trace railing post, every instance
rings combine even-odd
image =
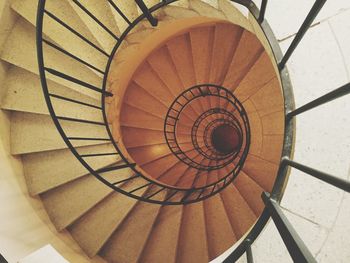
[[[348,181],[334,176],[317,170],[312,168],[290,160],[288,158],[284,158],[281,163],[281,167],[282,165],[286,166],[287,165],[297,169],[310,175],[318,179],[336,187],[343,190],[347,192],[350,192],[350,182]]]
[[[154,17],[152,15],[150,11],[146,5],[143,1],[144,0],[135,0],[137,4],[141,10],[145,15],[148,20],[153,27],[157,26],[158,22],[158,20]]]
[[[246,239],[245,241],[246,245],[246,251],[247,263],[254,263],[252,251],[251,246],[251,241],[250,239]]]
[[[303,263],[316,263],[315,259],[302,240],[296,232],[286,217],[278,204],[275,200],[271,199],[268,193],[262,193],[262,198],[264,202],[266,207],[269,211],[272,218],[279,232],[282,239],[285,244],[288,251],[294,262]]]
[[[278,66],[280,71],[284,68],[286,63],[305,34],[314,20],[317,15],[327,0],[316,0],[316,1],[308,14],[300,28],[289,47],[287,51],[280,62]]]
[[[339,98],[348,94],[350,94],[350,83],[347,83],[341,87],[334,90],[310,102],[306,104],[287,114],[287,120],[288,120],[297,115],[314,108],[338,98]]]
[[[267,0],[262,0],[261,5],[260,11],[258,19],[257,19],[260,24],[263,22],[266,10],[267,4]]]

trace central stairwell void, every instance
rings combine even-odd
[[[224,262],[234,262],[246,252],[248,261],[252,262],[251,245],[272,216],[293,259],[298,262],[312,262],[313,258],[281,212],[279,205],[288,176],[288,166],[294,167],[348,191],[349,184],[292,161],[294,121],[291,117],[349,92],[347,85],[295,111],[292,89],[285,64],[325,1],[317,1],[284,57],[264,16],[267,1],[263,1],[260,11],[251,0],[227,1],[172,0],[154,1],[73,0],[69,1],[40,0],[37,15],[37,46],[40,78],[49,112],[57,130],[74,156],[89,173],[66,171],[64,175],[28,181],[31,194],[39,194],[52,221],[59,231],[66,228],[89,257],[99,255],[108,262],[209,262],[235,246]],[[233,1],[249,10],[248,17],[236,8]],[[17,9],[34,24],[33,18],[18,4]],[[52,158],[60,156],[62,150],[52,148]],[[18,24],[18,30],[25,30],[26,24]]]

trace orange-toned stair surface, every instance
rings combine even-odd
[[[160,41],[154,36],[155,45],[142,60],[133,72],[125,87],[113,82],[117,73],[112,66],[110,74],[112,92],[119,95],[117,100],[112,101],[109,110],[110,120],[116,140],[123,144],[125,154],[136,163],[140,170],[151,179],[168,186],[186,189],[199,188],[219,182],[217,187],[222,187],[224,178],[232,173],[243,157],[244,166],[237,176],[217,194],[202,201],[192,204],[172,206],[148,204],[140,204],[139,212],[129,216],[125,224],[135,225],[128,231],[116,231],[102,255],[112,260],[123,252],[111,249],[129,235],[131,247],[124,247],[128,251],[140,241],[144,246],[138,262],[195,262],[207,262],[217,257],[232,246],[252,227],[262,211],[263,205],[260,196],[262,191],[271,191],[277,172],[283,141],[283,98],[280,83],[271,58],[255,35],[242,27],[225,21],[213,20],[198,22]],[[244,150],[247,145],[249,149],[245,160]],[[136,231],[140,231],[144,237],[136,237]],[[196,196],[185,196],[182,200],[194,198]],[[142,224],[137,220],[147,219]],[[193,128],[197,122],[195,134]]]

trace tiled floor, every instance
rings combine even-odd
[[[333,0],[327,2],[295,52],[287,64],[293,85],[296,103],[297,107],[302,105],[340,86],[350,82],[350,0]],[[318,262],[350,262],[350,195],[294,169],[293,168],[282,203],[285,213]],[[342,178],[350,179],[350,96],[348,95],[297,117],[295,160]],[[266,16],[281,45],[283,51],[285,52],[302,22],[315,0],[270,0],[268,4]],[[277,263],[292,262],[274,224],[270,222],[252,248],[255,262],[262,263]],[[240,261],[245,263],[245,258]]]

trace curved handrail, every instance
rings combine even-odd
[[[141,173],[136,165],[128,160],[119,148],[113,138],[112,133],[108,124],[106,112],[106,98],[113,95],[106,90],[107,78],[107,74],[111,65],[112,59],[116,53],[122,42],[131,30],[141,21],[160,8],[178,0],[164,0],[148,10],[149,14],[142,14],[133,21],[128,21],[128,26],[118,38],[117,42],[112,51],[108,53],[97,45],[90,41],[60,20],[47,10],[45,10],[45,4],[47,0],[39,0],[37,16],[37,51],[40,77],[48,109],[55,125],[58,131],[68,147],[83,166],[99,180],[109,186],[114,190],[136,199],[153,203],[170,205],[191,203],[203,200],[219,192],[223,187],[216,189],[216,184],[207,189],[198,189],[198,191],[179,189],[162,184],[156,181],[151,181]],[[103,75],[103,82],[99,88],[57,70],[45,67],[45,55],[43,51],[43,43],[59,50],[59,48],[49,41],[43,38],[43,24],[46,17],[54,20],[73,33],[78,37],[107,57],[106,65],[104,71],[78,58],[68,52],[60,51]],[[108,137],[104,138],[95,138],[69,137],[60,124],[61,121],[67,121],[80,123],[82,120],[64,117],[57,115],[51,101],[52,98],[63,100],[78,104],[87,107],[95,108],[101,111],[103,121]],[[46,78],[47,73],[74,83],[101,94],[101,105],[96,105],[51,93]],[[276,62],[282,60],[282,53],[278,43],[272,32],[270,27],[264,18],[264,11],[266,7],[266,2],[265,0],[262,13],[251,0],[230,0],[245,6],[253,16],[267,38],[275,57]],[[113,143],[116,152],[110,153],[80,154],[72,142],[80,140],[97,140]],[[294,109],[294,102],[292,89],[287,69],[283,67],[280,72],[282,84],[285,106],[285,115]],[[283,156],[291,157],[293,148],[294,126],[294,122],[286,122],[282,157]],[[114,155],[119,156],[120,160],[111,166],[95,169],[89,164],[88,158],[105,155]],[[245,240],[254,241],[269,219],[269,215],[266,208],[248,235]],[[129,169],[134,174],[128,178],[124,178],[114,182],[108,181],[103,174],[120,169]],[[281,198],[288,173],[287,170],[280,168],[274,187],[274,193]],[[125,191],[119,186],[140,178],[144,184],[130,191]],[[228,260],[238,258],[247,250],[243,241],[231,255]],[[136,192],[147,188],[152,184],[155,190],[137,195]],[[163,192],[166,192],[165,198],[157,199]],[[90,121],[91,125],[101,125],[101,123]],[[194,199],[191,198],[195,191],[199,195]],[[178,199],[173,199],[178,195]]]

